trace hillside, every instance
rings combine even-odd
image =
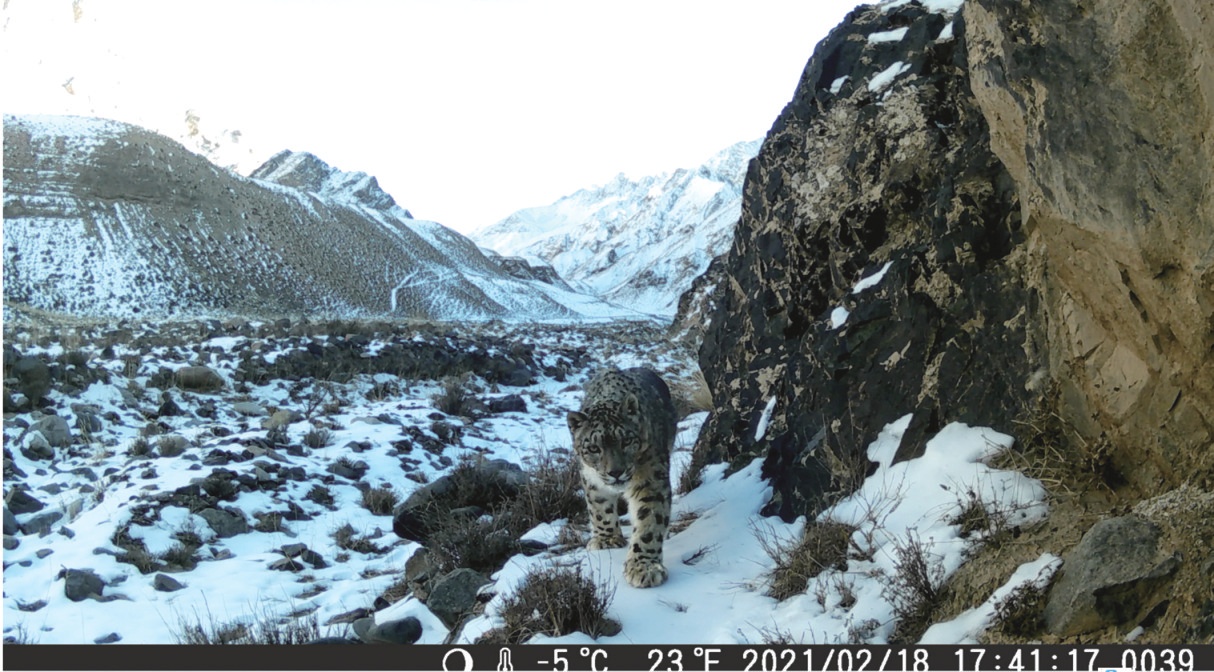
[[[632,179],[619,174],[613,182],[573,193],[550,205],[524,209],[471,235],[478,244],[506,255],[540,260],[553,266],[559,275],[577,289],[650,314],[673,317],[680,296],[707,267],[712,259],[725,251],[741,208],[741,190],[749,159],[758,151],[758,141],[733,144],[696,168],[677,170],[673,173]]]
[[[273,315],[281,314],[412,317],[430,319],[573,319],[630,313],[557,285],[513,278],[465,238],[437,224],[415,220],[366,174],[341,172],[308,153],[281,152],[247,178],[218,168],[169,139],[128,124],[80,117],[4,117],[5,298],[43,309],[81,315],[108,316]]]

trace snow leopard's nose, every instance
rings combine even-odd
[[[615,479],[619,480],[625,473],[625,469],[621,467],[612,469],[608,473],[608,475]]]

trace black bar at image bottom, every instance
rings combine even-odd
[[[600,672],[638,670],[659,672],[726,671],[765,672],[1007,671],[1022,672],[1031,670],[1104,672],[1121,670],[1175,672],[1214,671],[1214,645],[927,645],[923,646],[845,645],[568,645],[462,646],[334,646],[6,645],[2,648],[5,670],[411,670]]]

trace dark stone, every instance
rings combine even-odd
[[[291,558],[281,558],[271,563],[268,567],[271,570],[296,572],[303,571],[305,568],[303,564]]]
[[[153,587],[156,591],[167,592],[173,592],[184,588],[185,586],[174,578],[162,573],[155,574],[153,582]]]
[[[110,633],[110,634],[94,639],[94,643],[99,645],[116,643],[122,640],[122,636],[117,633]]]
[[[488,410],[493,413],[501,413],[514,412],[527,413],[527,408],[526,401],[522,396],[515,394],[511,394],[503,397],[491,399],[487,402]]]
[[[466,568],[460,568],[435,580],[426,604],[429,609],[449,627],[455,627],[466,613],[470,612],[475,605],[477,592],[479,588],[491,582],[489,578],[473,570]]]
[[[49,548],[42,548],[37,550],[35,554],[38,559],[44,559],[50,555],[54,553],[54,550]]]
[[[65,569],[60,574],[60,578],[65,578],[65,594],[68,599],[75,602],[79,602],[92,596],[101,596],[105,587],[105,582],[90,569]]]
[[[3,534],[8,535],[15,535],[21,530],[14,514],[10,510],[6,504],[3,508]]]
[[[295,543],[282,546],[278,551],[288,558],[293,558],[298,556],[304,552],[307,548],[306,544],[300,543]]]
[[[8,374],[18,380],[17,390],[29,399],[31,403],[36,404],[52,387],[50,367],[38,357],[21,357],[11,364]]]
[[[45,438],[51,447],[66,447],[72,445],[72,435],[66,419],[57,415],[49,415],[38,420],[31,426],[30,431],[39,431]]]
[[[368,464],[361,460],[354,462],[339,460],[329,465],[327,469],[330,473],[353,480],[360,480],[365,474],[369,468]]]
[[[163,400],[156,413],[156,417],[167,417],[180,416],[185,414],[179,405],[166,393],[163,398]]]
[[[3,539],[3,546],[4,550],[9,551],[14,550],[20,546],[20,539],[14,536],[8,534],[4,534]]]
[[[214,508],[208,508],[198,512],[199,516],[203,518],[212,529],[216,535],[222,538],[229,538],[249,531],[249,527],[246,519],[243,514],[238,511],[221,510]]]
[[[49,511],[33,517],[28,520],[22,525],[22,529],[26,535],[35,536],[44,536],[49,533],[56,522],[63,518],[64,514],[59,511]]]

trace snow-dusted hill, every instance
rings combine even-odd
[[[506,255],[522,256],[550,263],[564,279],[577,288],[651,314],[674,316],[680,296],[729,244],[740,211],[742,188],[748,162],[759,151],[759,140],[734,144],[697,168],[633,180],[621,175],[608,184],[576,192],[546,206],[525,209],[471,235],[478,244]]]
[[[317,314],[386,315],[432,319],[572,319],[630,314],[624,310],[561,286],[512,276],[466,238],[438,224],[415,220],[366,174],[341,172],[307,153],[281,152],[247,178],[217,167],[172,140],[132,125],[83,117],[4,117],[4,298],[41,308],[83,315]]]

